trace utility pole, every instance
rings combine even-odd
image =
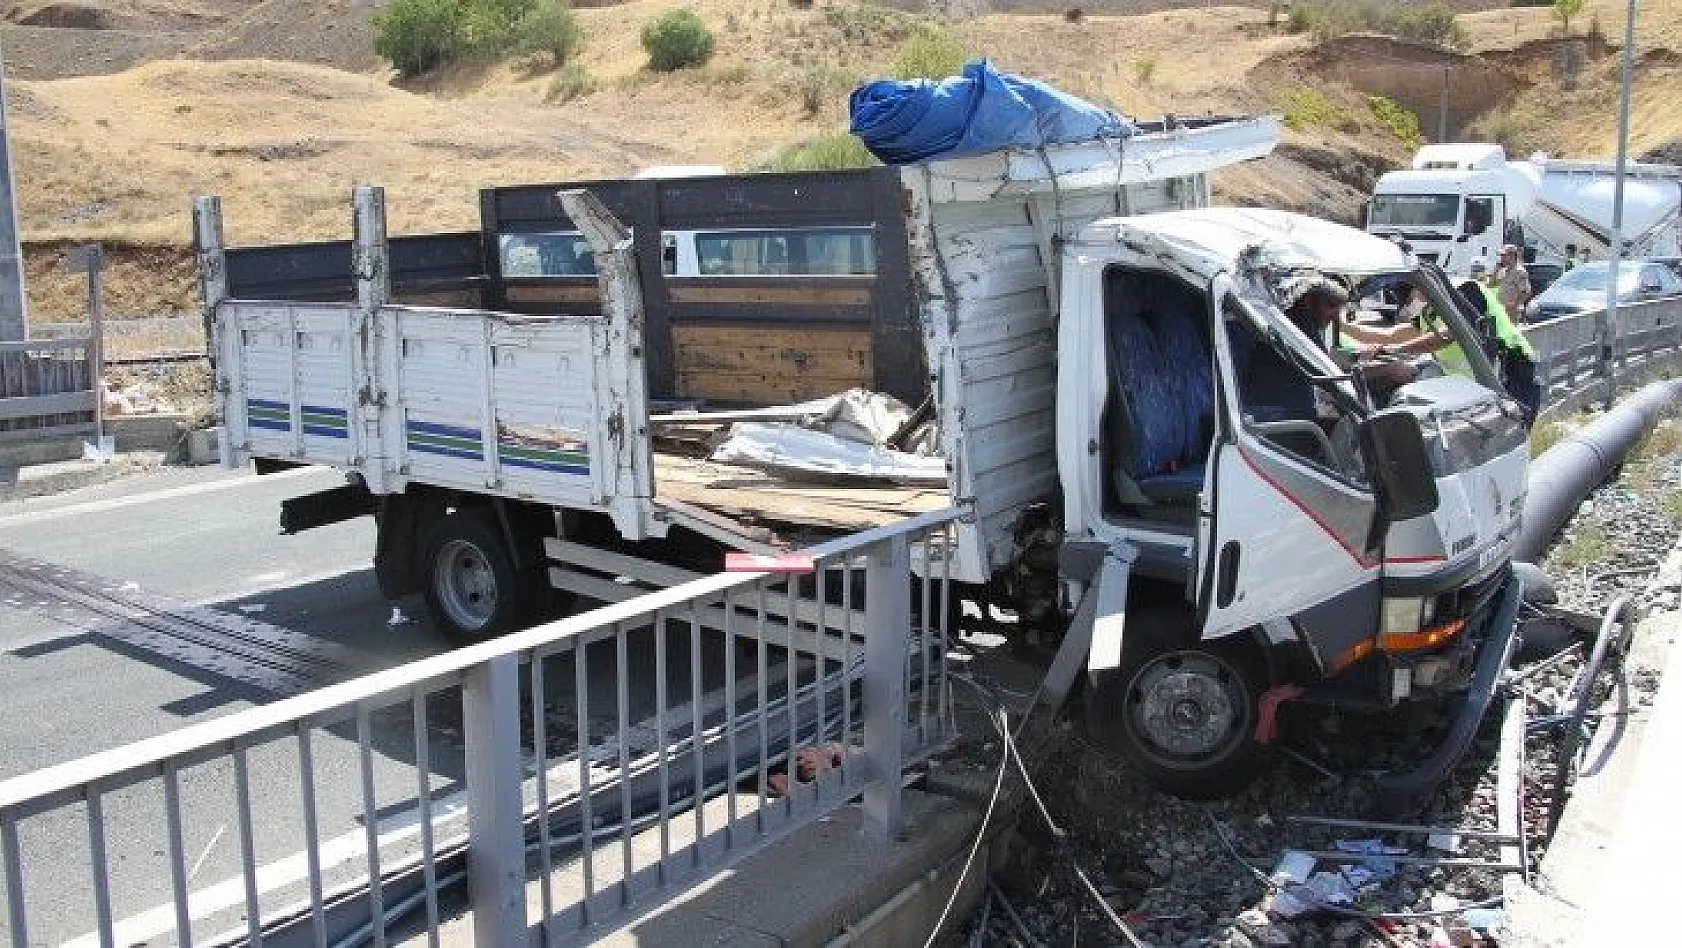
[[[1628,0],[1622,61],[1618,137],[1614,186],[1614,203],[1611,233],[1611,251],[1606,283],[1606,302],[1599,324],[1600,351],[1597,372],[1604,384],[1604,404],[1609,410],[1615,397],[1614,367],[1613,363],[1618,340],[1617,318],[1619,277],[1624,255],[1622,228],[1629,129],[1634,40],[1637,0]]]
[[[1444,65],[1442,72],[1442,80],[1440,89],[1437,143],[1443,143],[1447,142],[1447,114],[1449,95],[1449,85],[1450,67]]]
[[[17,223],[9,145],[9,122],[7,114],[3,53],[0,53],[0,341],[20,341],[27,338],[26,300],[23,263]]]

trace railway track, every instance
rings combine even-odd
[[[350,677],[356,668],[353,651],[346,647],[251,618],[202,607],[186,606],[111,580],[0,549],[0,601],[9,606],[37,611],[100,638],[281,695],[299,693]]]

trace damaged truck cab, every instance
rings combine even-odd
[[[1059,330],[1058,447],[1064,529],[1069,542],[1096,541],[1107,555],[1090,577],[1064,575],[1078,597],[1094,584],[1101,597],[1089,653],[1088,719],[1094,733],[1132,758],[1153,781],[1174,792],[1199,796],[1228,791],[1252,775],[1274,737],[1277,710],[1285,699],[1375,710],[1412,700],[1465,696],[1476,706],[1504,662],[1518,594],[1507,552],[1522,506],[1528,451],[1525,426],[1501,389],[1446,281],[1394,244],[1338,225],[1282,212],[1208,209],[1092,222],[1066,249],[1063,261],[1064,308]],[[1290,286],[1329,276],[1355,287],[1374,277],[1405,280],[1425,291],[1470,356],[1474,377],[1424,377],[1378,395],[1363,366],[1288,313]],[[1306,414],[1281,406],[1281,387],[1295,387]],[[1119,619],[1103,602],[1123,603]]]

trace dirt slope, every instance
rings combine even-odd
[[[580,61],[595,89],[561,106],[544,102],[552,77],[508,65],[460,67],[402,85],[373,59],[368,16],[381,0],[40,0],[0,5],[10,76],[102,74],[10,83],[16,170],[26,239],[41,242],[99,239],[140,247],[181,246],[188,236],[187,205],[191,193],[223,194],[232,241],[257,242],[345,236],[349,187],[361,181],[386,185],[394,231],[472,227],[479,186],[629,173],[649,164],[703,162],[750,168],[786,145],[845,128],[845,97],[854,82],[883,72],[912,25],[904,13],[848,0],[825,0],[805,11],[779,0],[637,0],[577,11],[589,39]],[[1572,41],[1586,51],[1563,67],[1547,9],[1497,9],[1463,16],[1473,57],[1360,38],[1315,51],[1309,38],[1268,27],[1266,9],[1239,7],[1165,9],[1129,17],[1095,12],[1174,5],[1172,0],[1107,0],[1083,5],[1085,17],[988,15],[950,25],[971,51],[1135,115],[1237,113],[1278,109],[1303,88],[1319,89],[1349,117],[1331,127],[1303,126],[1273,158],[1217,176],[1216,195],[1228,202],[1289,207],[1350,220],[1378,172],[1407,155],[1407,146],[1374,120],[1363,95],[1380,91],[1416,108],[1432,131],[1431,79],[1452,65],[1455,123],[1522,147],[1588,155],[1610,153],[1617,56],[1604,42]],[[1672,44],[1682,39],[1682,0],[1647,0],[1637,43],[1644,53],[1633,136],[1639,152],[1682,137],[1682,113],[1669,106],[1682,91]],[[717,33],[717,52],[709,66],[661,77],[647,73],[636,35],[642,23],[680,4],[694,7]],[[1606,32],[1619,32],[1616,0],[1593,0],[1578,34],[1598,15]],[[58,309],[73,296],[47,294],[45,275],[35,305]],[[184,298],[174,286],[134,297],[164,301]],[[97,26],[18,25],[23,21]]]

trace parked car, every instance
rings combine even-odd
[[[1666,267],[1674,273],[1680,278],[1682,278],[1682,257],[1658,257],[1656,258],[1651,258],[1651,262],[1658,263]]]
[[[1544,292],[1535,297],[1526,308],[1527,321],[1536,322],[1598,309],[1605,305],[1609,261],[1593,261],[1579,266],[1561,276]],[[1648,260],[1622,262],[1618,270],[1617,291],[1620,303],[1632,303],[1682,294],[1682,277],[1663,264]]]

